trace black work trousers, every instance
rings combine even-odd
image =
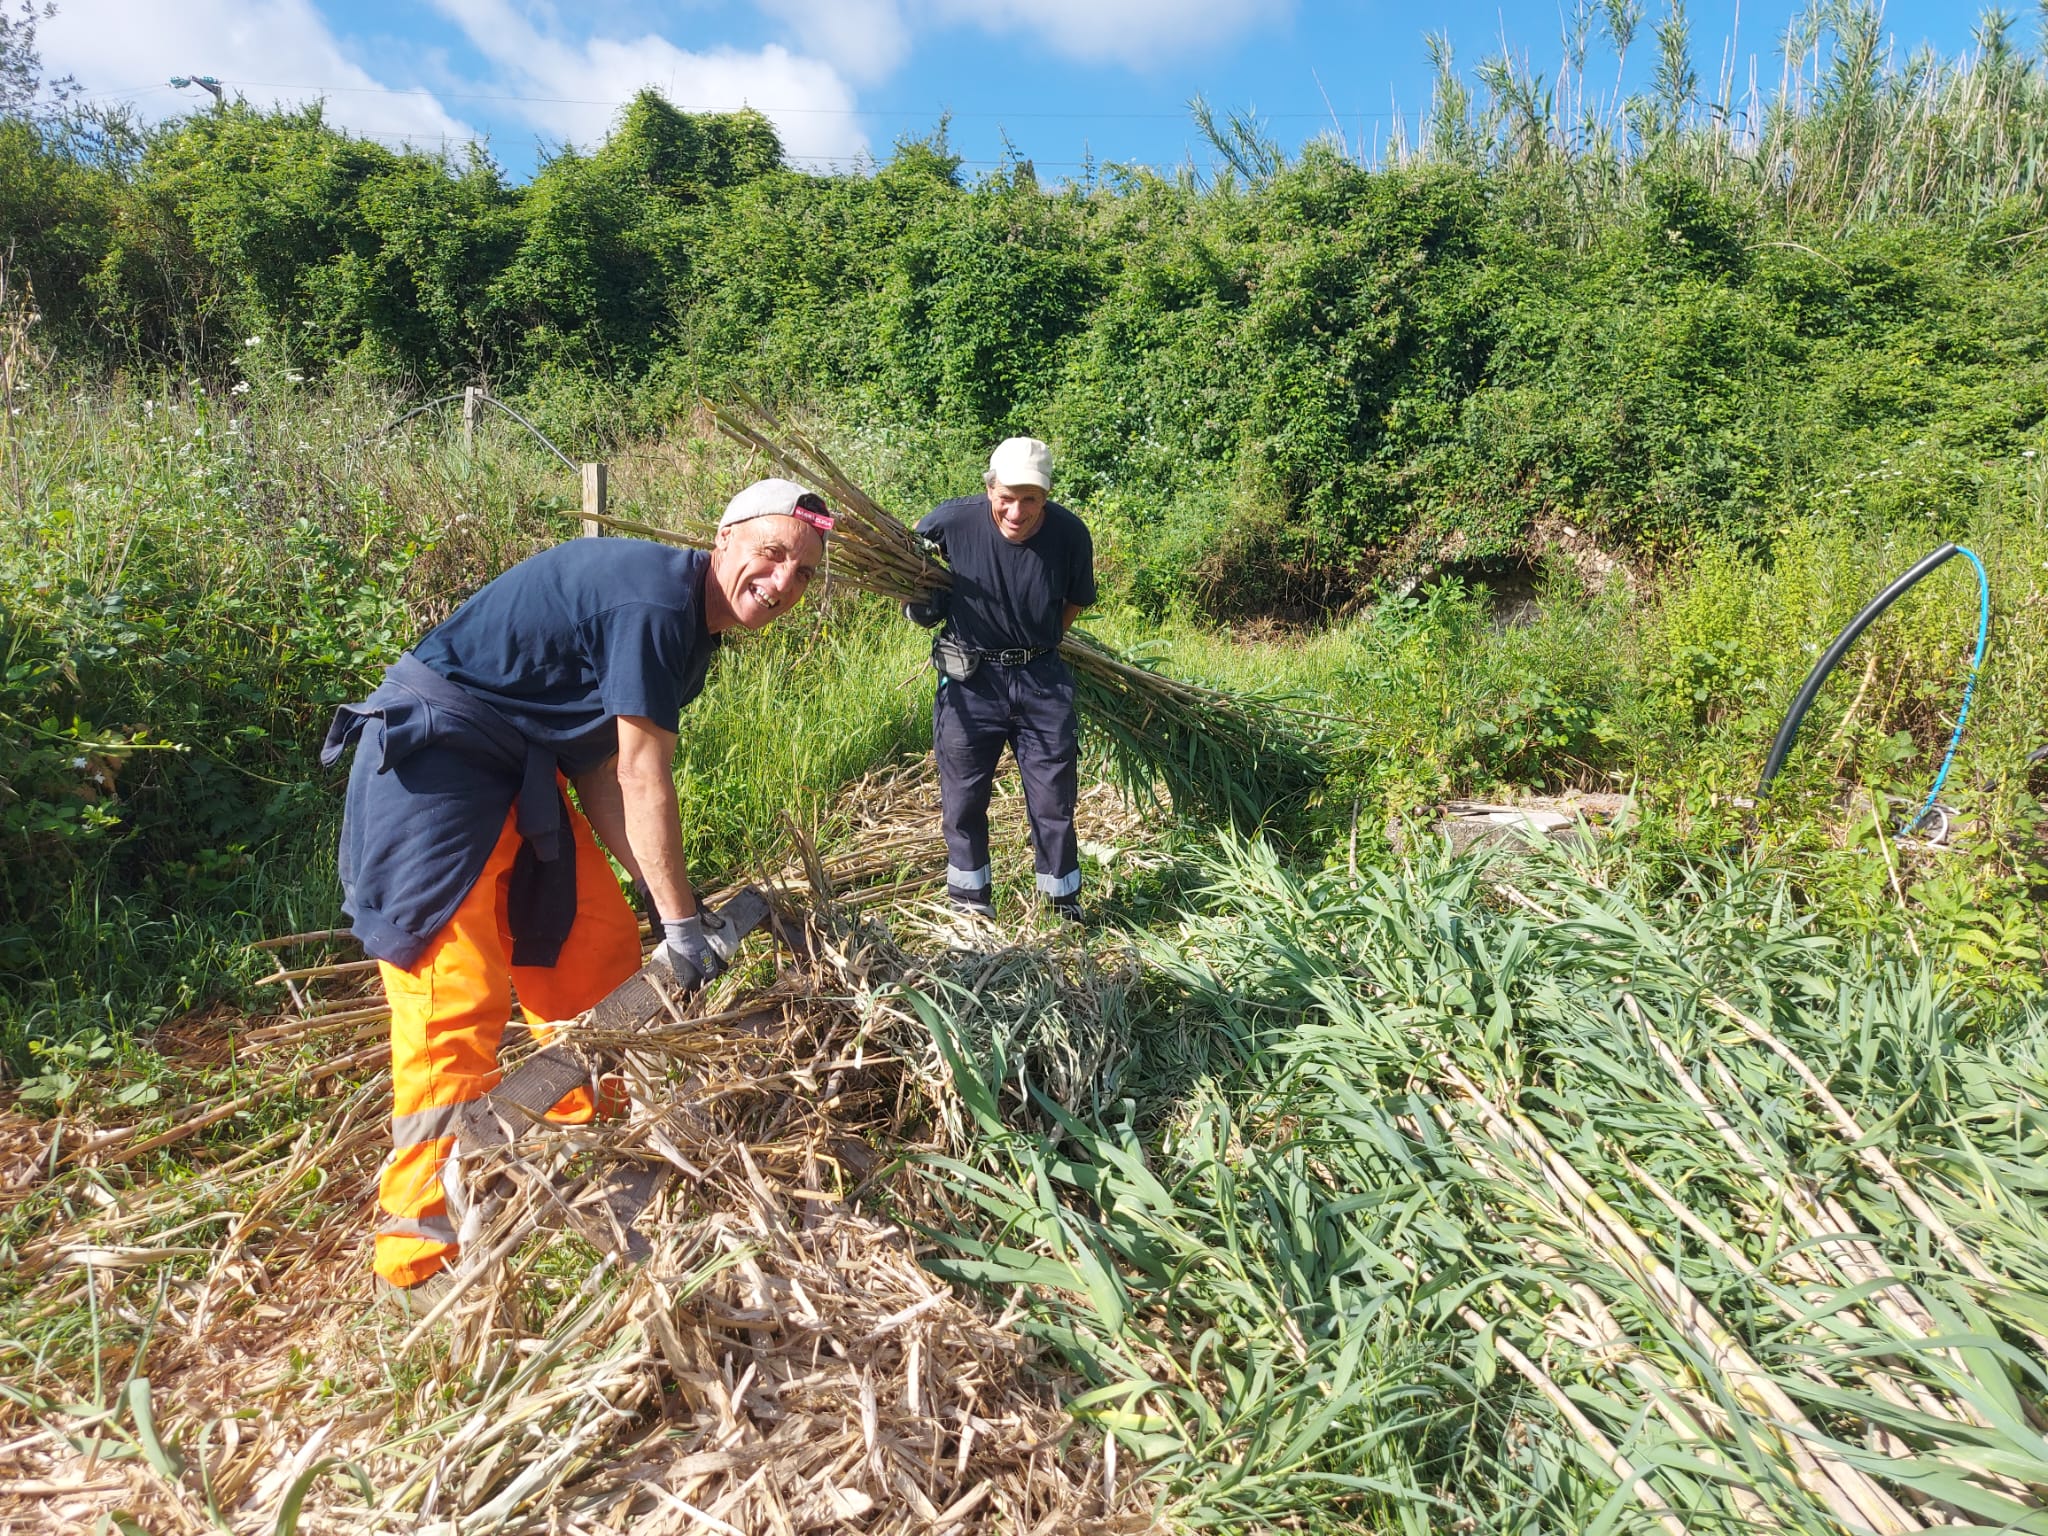
[[[1019,768],[1028,811],[1039,892],[1063,900],[1078,893],[1080,878],[1075,821],[1078,744],[1074,681],[1063,660],[1053,651],[1014,668],[985,661],[965,682],[941,678],[934,703],[934,743],[941,788],[943,830],[948,850],[948,889],[961,896],[985,900],[991,883],[988,841],[988,815],[993,779],[1005,743],[1011,747]]]

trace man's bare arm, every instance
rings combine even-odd
[[[631,854],[619,860],[649,889],[659,916],[671,920],[689,917],[697,911],[697,902],[686,871],[673,773],[676,734],[661,729],[644,717],[621,716],[618,720],[619,752],[615,761],[614,781],[619,799],[623,845]]]
[[[1083,610],[1080,605],[1068,601],[1064,606],[1061,623],[1063,635],[1069,629]]]
[[[625,868],[630,878],[638,884],[642,879],[639,864],[626,833],[624,806],[618,780],[618,758],[615,754],[601,764],[572,779],[579,806],[605,850]]]

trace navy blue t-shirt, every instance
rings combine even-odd
[[[954,576],[947,627],[964,644],[975,649],[1056,648],[1063,637],[1062,619],[1066,603],[1085,608],[1097,601],[1091,535],[1079,517],[1059,504],[1048,501],[1041,527],[1023,543],[1011,544],[996,527],[987,495],[950,500],[937,507],[917,525],[917,531],[938,543]]]
[[[518,563],[482,588],[412,648],[419,661],[494,707],[531,740],[553,748],[564,771],[575,776],[616,754],[618,715],[645,717],[664,730],[678,730],[680,710],[700,693],[719,640],[708,632],[703,606],[709,554],[648,541],[606,537],[567,541]]]

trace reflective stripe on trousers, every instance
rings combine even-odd
[[[541,1041],[549,1037],[548,1021],[574,1019],[638,969],[641,959],[637,923],[585,818],[570,809],[577,867],[577,914],[555,967],[512,966],[506,903],[513,863],[521,844],[512,812],[475,885],[411,971],[379,964],[392,1015],[393,1148],[380,1176],[381,1220],[374,1262],[377,1272],[396,1286],[417,1284],[454,1259],[455,1232],[442,1179],[459,1107],[487,1093],[500,1080],[496,1056],[509,1016],[514,985],[526,1021]],[[549,1118],[570,1123],[590,1120],[595,1110],[588,1089],[577,1089],[558,1102]]]

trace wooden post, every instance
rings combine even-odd
[[[581,526],[582,535],[588,537],[601,536],[605,531],[602,525],[591,519],[604,515],[606,510],[607,488],[607,466],[602,463],[584,463],[582,467],[582,509],[584,514]]]
[[[481,418],[484,390],[479,386],[466,386],[463,395],[463,439],[466,452],[474,452],[476,432]]]

